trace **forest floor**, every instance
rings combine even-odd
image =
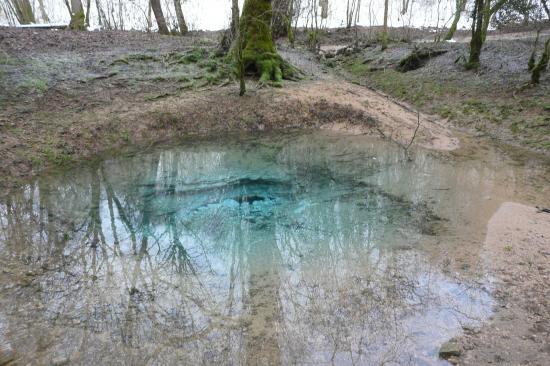
[[[361,28],[359,47],[352,47],[355,33],[342,30],[328,32],[321,37],[321,52],[308,52],[305,34],[298,38],[296,49],[283,42],[279,45],[281,54],[305,73],[303,81],[286,83],[283,89],[260,88],[254,80],[248,80],[248,93],[243,97],[238,97],[238,87],[231,79],[231,71],[222,58],[216,56],[218,33],[193,33],[187,37],[171,37],[133,32],[77,32],[0,28],[0,187],[13,186],[49,168],[64,167],[80,160],[128,146],[153,144],[182,136],[233,133],[276,129],[327,128],[352,133],[370,134],[390,138],[404,146],[410,142],[419,125],[414,143],[430,149],[453,150],[460,146],[455,129],[470,133],[475,141],[494,140],[544,154],[550,154],[550,77],[547,73],[536,88],[520,88],[530,79],[526,64],[534,44],[534,32],[515,37],[509,34],[490,36],[482,55],[482,66],[478,72],[466,72],[461,64],[468,47],[460,33],[462,42],[430,44],[427,31],[407,30],[406,37],[417,41],[392,43],[384,53],[372,39],[373,34]],[[521,237],[500,209],[489,230],[486,247],[507,245],[510,240],[519,243],[505,256],[491,256],[489,265],[498,281],[497,299],[501,307],[489,325],[480,330],[474,330],[458,341],[466,353],[457,361],[461,364],[542,364],[550,358],[550,303],[545,296],[549,291],[548,215],[530,208],[507,206],[501,210],[525,211]],[[445,52],[440,56],[431,58],[415,71],[399,72],[396,65],[416,47],[431,47]],[[405,35],[393,34],[395,40]]]

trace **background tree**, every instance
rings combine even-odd
[[[453,37],[457,29],[458,25],[459,22],[461,18],[461,14],[464,12],[467,2],[467,0],[455,0],[456,9],[453,17],[453,21],[449,29],[444,38],[444,40],[451,40]]]
[[[38,0],[38,5],[42,19],[45,23],[49,23],[50,21],[44,6],[43,0]]]
[[[71,0],[69,8],[67,3],[71,16],[71,20],[69,26],[70,29],[75,30],[86,30],[86,18],[81,0]]]
[[[539,84],[541,75],[547,70],[550,58],[550,38],[546,41],[543,53],[539,62],[533,67],[531,77],[531,84]]]
[[[346,28],[349,29],[352,27],[359,11],[359,6],[360,0],[347,0],[346,13]]]
[[[156,21],[159,29],[159,33],[163,34],[164,35],[168,35],[170,34],[162,9],[161,5],[160,0],[150,0],[151,7],[155,16]]]
[[[388,28],[389,5],[389,0],[384,0],[384,8],[383,25],[383,29],[381,34],[380,37],[382,48],[383,51],[387,48],[389,39]]]
[[[34,13],[33,8],[29,0],[7,0],[7,11],[14,15],[18,22],[22,25],[30,24],[36,22]]]
[[[292,0],[273,0],[272,34],[274,38],[284,37],[288,37],[291,31],[292,15]]]
[[[484,41],[483,36],[483,20],[484,0],[475,0],[474,8],[472,15],[472,37],[470,43],[470,50],[469,59],[466,65],[466,69],[474,69],[478,68],[480,59],[481,49]]]
[[[504,26],[516,24],[523,24],[525,25],[532,21],[540,21],[548,16],[544,7],[544,0],[539,1],[533,0],[507,0],[502,6],[494,15],[491,21],[491,25],[496,28],[500,28]]]
[[[482,43],[485,42],[486,37],[489,26],[492,18],[494,14],[500,10],[509,0],[498,0],[494,1],[490,0],[485,0],[483,9],[482,14]]]
[[[183,35],[187,34],[188,30],[188,29],[184,16],[181,4],[181,0],[174,0],[174,5],[175,9],[180,32]]]

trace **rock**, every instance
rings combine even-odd
[[[461,353],[461,352],[460,348],[456,342],[452,341],[448,341],[443,344],[440,348],[439,353],[439,357],[447,360],[452,357],[459,357]]]

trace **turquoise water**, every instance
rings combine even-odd
[[[418,150],[410,163],[395,144],[360,136],[354,137],[315,133],[232,138],[182,143],[104,159],[58,174],[42,177],[0,202],[0,253],[2,297],[0,303],[0,356],[34,364],[65,362],[73,364],[369,364],[446,364],[436,356],[440,344],[461,332],[462,325],[479,326],[491,313],[490,283],[481,270],[475,270],[486,220],[498,205],[497,190],[503,195],[512,190],[510,172],[496,158],[494,165],[469,161],[451,161],[448,156]]]

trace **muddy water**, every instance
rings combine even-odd
[[[316,132],[310,133],[180,143],[149,151],[107,158],[58,174],[42,177],[0,202],[0,363],[11,360],[19,364],[122,364],[127,365],[202,364],[405,364],[428,365],[447,364],[437,357],[439,345],[461,332],[463,326],[478,327],[492,312],[491,279],[479,264],[487,222],[503,200],[540,204],[548,194],[544,178],[549,167],[531,158],[519,164],[490,147],[474,156],[465,149],[457,153],[436,153],[417,149],[409,162],[397,145],[363,136],[345,136]]]

